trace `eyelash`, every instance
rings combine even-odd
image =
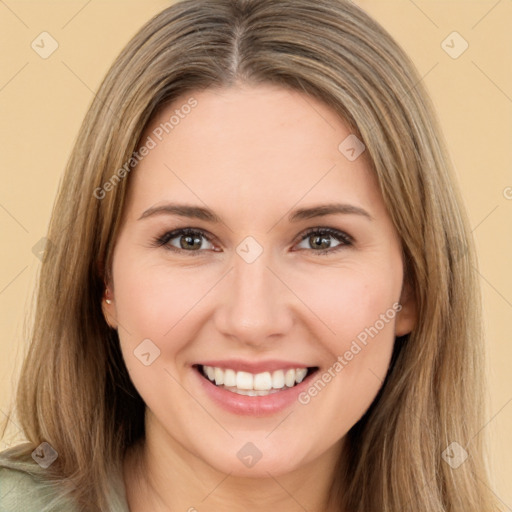
[[[189,228],[183,228],[167,232],[153,240],[152,246],[157,247],[164,247],[165,249],[180,253],[190,253],[194,256],[200,255],[205,250],[186,250],[169,245],[169,241],[180,236],[200,236],[205,238],[208,242],[213,243],[212,238],[201,229]],[[320,255],[328,255],[345,247],[353,245],[354,241],[351,236],[341,231],[332,228],[322,227],[309,228],[296,243],[300,243],[314,234],[322,236],[327,235],[337,239],[341,243],[334,247],[320,250],[306,249]]]

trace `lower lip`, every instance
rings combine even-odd
[[[312,372],[300,383],[291,388],[287,388],[281,391],[264,396],[250,396],[238,394],[217,386],[203,376],[197,368],[192,368],[193,372],[207,395],[214,402],[224,409],[234,414],[258,416],[269,415],[282,411],[294,403],[298,401],[298,396],[309,384],[309,380],[316,372]]]

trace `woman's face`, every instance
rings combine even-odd
[[[109,323],[118,329],[124,359],[133,383],[148,406],[147,435],[158,449],[234,475],[256,476],[285,473],[322,459],[336,460],[342,439],[372,403],[385,377],[396,336],[411,331],[414,321],[413,306],[402,293],[403,273],[400,242],[368,164],[366,153],[344,123],[327,106],[303,94],[272,86],[259,85],[204,91],[184,96],[160,113],[143,136],[139,163],[132,175],[120,233],[115,247],[110,288],[112,303],[103,307]]]

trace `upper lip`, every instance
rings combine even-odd
[[[250,361],[246,361],[239,359],[231,359],[229,360],[209,360],[196,363],[198,365],[216,367],[224,369],[231,369],[235,371],[243,371],[255,374],[261,373],[267,371],[284,370],[300,368],[310,368],[313,366],[299,362],[282,360]]]

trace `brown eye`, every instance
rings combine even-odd
[[[201,235],[182,235],[176,238],[180,238],[180,247],[185,250],[190,249],[201,249],[202,243]]]
[[[305,242],[306,246],[300,247],[302,249],[312,250],[314,252],[321,254],[331,253],[345,246],[350,246],[353,242],[351,237],[345,233],[331,228],[313,228],[304,234],[301,239],[301,243]],[[333,246],[333,239],[337,241]]]
[[[160,237],[155,241],[157,246],[162,246],[171,250],[190,252],[199,252],[202,250],[208,250],[208,247],[204,247],[204,242],[211,243],[209,238],[203,231],[185,228],[166,233]]]
[[[330,248],[331,242],[329,239],[333,237],[324,235],[312,235],[310,236],[309,237],[309,243],[312,248],[319,249],[326,249]]]

